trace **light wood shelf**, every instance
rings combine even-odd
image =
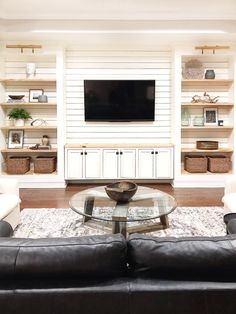
[[[182,86],[193,86],[191,85],[199,86],[203,85],[206,86],[229,86],[233,83],[233,79],[182,79]]]
[[[16,126],[0,126],[0,129],[3,130],[15,130],[13,129],[20,130],[18,129],[23,130],[29,130],[33,131],[42,130],[57,130],[57,126],[47,125],[45,126],[18,126],[20,127]]]
[[[213,108],[218,107],[230,107],[230,108],[234,106],[234,104],[232,103],[223,102],[209,103],[203,102],[193,103],[189,102],[191,103],[182,103],[182,107],[215,107]]]
[[[17,82],[22,83],[42,83],[46,82],[45,83],[49,82],[56,83],[56,78],[43,78],[45,79],[35,78],[32,79],[28,78],[20,78],[16,79],[12,78],[0,78],[0,82],[5,83],[19,83]]]
[[[183,126],[181,128],[182,131],[195,131],[200,130],[198,131],[213,130],[231,130],[235,127],[231,126],[185,126],[187,127]]]
[[[30,102],[12,103],[14,102],[10,103],[6,102],[7,103],[0,103],[0,106],[7,109],[14,107],[21,107],[26,106],[24,107],[45,108],[56,108],[57,104],[55,103],[49,103],[51,102],[46,103],[42,103],[38,102],[34,103]]]
[[[209,154],[214,153],[231,153],[233,152],[233,148],[220,148],[216,150],[204,150],[193,148],[181,148],[181,152],[184,153],[205,153]]]
[[[27,148],[22,148],[24,149],[3,149],[2,148],[1,153],[28,153],[26,154],[31,153],[38,153],[36,154],[43,153],[57,153],[57,149],[55,148],[50,149],[46,150],[39,150],[41,149],[35,150]]]

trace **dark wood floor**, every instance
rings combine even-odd
[[[63,189],[20,189],[20,196],[22,200],[21,204],[21,208],[69,208],[69,200],[73,194],[85,189],[90,188],[96,186],[91,184],[72,184]],[[221,199],[223,195],[223,188],[174,188],[168,184],[141,184],[146,186],[161,190],[170,194],[176,198],[178,206],[223,206]]]

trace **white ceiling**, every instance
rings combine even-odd
[[[225,34],[216,35],[208,37],[201,35],[203,39],[206,38],[213,40],[217,39],[224,40],[236,40],[236,0],[211,0],[207,2],[206,0],[96,0],[9,0],[0,0],[0,38],[11,40],[21,38],[36,38],[41,35],[33,33],[36,30],[74,30],[95,32],[96,31],[107,31],[116,33],[129,31],[142,32],[142,31],[166,29],[198,29],[223,30]],[[56,38],[55,35],[43,34],[49,38]]]

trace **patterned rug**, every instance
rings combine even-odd
[[[104,223],[98,225],[95,220],[84,224],[82,221],[82,217],[69,208],[65,209],[57,208],[44,208],[40,209],[26,208],[21,213],[21,221],[14,233],[14,237],[27,238],[60,237],[66,237],[90,235],[111,233],[111,225]],[[159,237],[162,236],[173,236],[177,237],[184,236],[218,236],[225,235],[225,226],[223,222],[223,217],[224,211],[222,207],[177,207],[169,216],[170,228],[149,233],[151,235]]]

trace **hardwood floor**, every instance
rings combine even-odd
[[[99,185],[89,184],[70,184],[64,189],[20,189],[21,205],[21,209],[26,208],[69,208],[69,200],[73,194],[85,189],[93,187]],[[142,185],[161,190],[165,192],[170,194],[176,198],[178,206],[222,206],[221,198],[223,197],[223,188],[174,188],[169,184],[142,184]]]

